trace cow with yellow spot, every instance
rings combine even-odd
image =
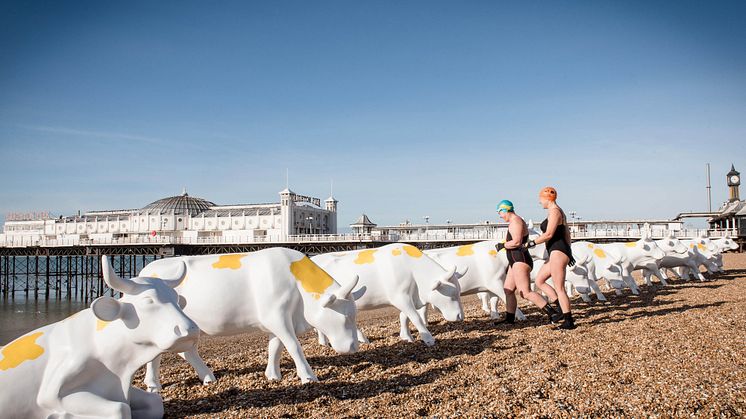
[[[712,274],[718,271],[717,259],[716,255],[718,248],[716,244],[705,235],[703,235],[697,238],[681,241],[687,249],[687,255],[680,257],[687,262],[673,268],[678,277],[688,280],[693,276],[697,278],[701,281],[705,281],[706,279],[700,270],[700,266],[704,266],[707,272]],[[668,264],[674,263],[667,259]]]
[[[605,279],[607,283],[619,296],[623,293],[620,291],[626,287],[624,280],[624,270],[622,266],[622,256],[615,252],[609,253],[596,244],[585,241],[577,241],[572,243],[571,247],[574,258],[588,260],[585,264],[587,283],[590,289],[588,290],[576,287],[576,290],[582,295],[593,291],[599,301],[607,301],[597,282],[601,279]]]
[[[163,416],[163,402],[160,396],[132,386],[132,378],[137,369],[164,351],[181,352],[195,347],[200,330],[182,311],[180,298],[173,289],[183,280],[185,270],[183,266],[174,270],[173,279],[166,280],[141,276],[126,280],[118,277],[104,256],[102,263],[104,281],[111,288],[124,294],[119,300],[106,296],[94,300],[90,307],[63,320],[38,329],[18,338],[0,349],[0,416],[7,418],[126,418],[134,417],[159,418]]]
[[[490,297],[496,297],[505,302],[504,282],[506,277],[508,266],[508,262],[505,250],[497,251],[496,247],[500,240],[489,240],[472,244],[436,249],[425,250],[425,253],[444,267],[453,265],[468,269],[464,275],[459,281],[462,296],[480,293],[480,298],[483,298],[482,307],[493,319],[499,317],[496,307],[497,301],[490,302]],[[545,245],[540,245],[528,250],[535,259],[540,259],[546,256]],[[516,312],[516,317],[523,320],[525,317],[519,308]]]
[[[352,291],[358,279],[351,273],[342,286],[331,276],[302,253],[294,250],[276,247],[249,253],[219,255],[175,257],[154,261],[143,268],[140,275],[165,275],[179,265],[185,264],[188,278],[176,291],[187,301],[185,312],[192,318],[203,332],[209,335],[235,335],[257,327],[270,334],[268,364],[264,374],[269,380],[281,379],[280,360],[282,348],[286,348],[295,364],[298,375],[302,382],[318,381],[306,359],[297,336],[312,327],[322,331],[329,337],[333,349],[340,353],[357,352],[356,310]],[[213,373],[194,348],[181,355],[194,367],[204,385],[216,380]],[[144,382],[150,391],[157,391],[161,388],[158,374],[160,358],[156,358],[148,366]]]
[[[410,342],[414,340],[409,330],[408,323],[412,322],[418,330],[421,339],[429,346],[435,342],[424,321],[417,312],[428,303],[435,307],[447,321],[459,321],[463,319],[463,311],[460,299],[460,288],[458,279],[465,272],[457,273],[455,265],[447,270],[415,247],[407,244],[390,244],[378,248],[325,254],[312,257],[312,260],[341,281],[347,281],[351,278],[358,277],[357,290],[365,290],[365,294],[356,302],[359,311],[394,305],[400,312],[400,338]],[[322,344],[326,343],[325,333],[319,329],[319,339]],[[359,332],[361,342],[367,343],[365,336]]]

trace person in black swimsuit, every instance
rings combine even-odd
[[[565,289],[565,283],[566,269],[568,265],[573,266],[575,261],[572,256],[570,232],[567,227],[566,216],[560,207],[556,204],[557,192],[553,187],[545,187],[539,192],[540,204],[549,211],[548,218],[542,222],[541,227],[543,234],[528,243],[528,248],[537,244],[546,243],[546,247],[549,254],[549,260],[539,271],[535,280],[536,285],[548,296],[550,303],[559,303],[563,321],[559,328],[564,329],[571,329],[575,328],[574,320],[572,316],[570,301]],[[545,282],[551,277],[554,287]]]
[[[527,249],[528,237],[528,229],[524,220],[514,212],[513,203],[507,200],[503,200],[498,205],[497,210],[502,219],[509,223],[508,232],[505,243],[499,243],[496,247],[498,251],[505,250],[509,265],[506,279],[504,285],[504,289],[506,296],[506,310],[505,317],[494,324],[506,323],[510,324],[514,323],[517,304],[515,292],[517,288],[522,297],[527,299],[545,311],[553,323],[561,318],[561,313],[557,312],[542,296],[530,289],[530,273],[533,266],[533,260]]]

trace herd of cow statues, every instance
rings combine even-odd
[[[484,310],[496,319],[498,299],[505,299],[503,284],[508,264],[504,251],[496,251],[497,239],[460,246],[422,251],[409,244],[391,244],[377,248],[309,256],[287,248],[271,248],[251,253],[174,257],[155,261],[145,266],[136,278],[124,279],[117,276],[106,257],[102,258],[103,278],[108,286],[124,295],[118,299],[106,296],[94,300],[90,307],[56,323],[34,330],[0,348],[0,403],[4,417],[82,418],[87,417],[163,417],[158,370],[162,352],[177,352],[192,365],[205,385],[215,380],[215,376],[196,351],[200,331],[209,335],[234,335],[257,327],[269,334],[268,359],[265,375],[270,380],[281,379],[279,364],[282,348],[288,350],[301,382],[318,381],[304,354],[297,335],[314,327],[320,344],[329,346],[339,353],[355,352],[368,341],[356,322],[357,311],[392,306],[400,311],[401,340],[414,341],[408,324],[412,322],[425,345],[436,344],[427,327],[427,306],[434,308],[448,321],[459,321],[465,318],[460,296],[478,293]],[[578,240],[571,245],[576,264],[568,268],[566,286],[585,301],[606,300],[598,283],[601,279],[619,295],[627,288],[636,295],[640,292],[631,272],[639,269],[648,285],[653,275],[665,286],[670,274],[677,279],[704,279],[700,267],[712,274],[723,270],[722,252],[739,248],[731,237],[681,240],[672,235],[655,241],[645,229],[641,239],[635,242],[598,244]],[[548,257],[543,244],[531,249],[535,274]],[[146,363],[145,391],[131,385],[134,373]],[[526,319],[519,310],[517,319]]]

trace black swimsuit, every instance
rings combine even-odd
[[[520,262],[525,263],[529,265],[530,269],[533,269],[533,261],[531,256],[528,251],[523,245],[528,242],[528,233],[521,239],[521,244],[518,248],[510,249],[505,248],[508,261],[511,268],[515,262]],[[506,237],[506,241],[512,241],[512,236],[509,231]]]
[[[566,238],[566,225],[562,224],[557,226],[551,238],[546,243],[547,252],[551,255],[551,252],[557,250],[567,255],[570,260],[573,260],[570,243],[567,243]],[[548,219],[545,219],[540,226],[541,230],[545,233],[548,226]]]

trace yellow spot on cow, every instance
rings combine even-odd
[[[1,352],[3,357],[0,361],[0,370],[4,371],[16,367],[25,361],[36,359],[44,353],[44,348],[34,342],[44,333],[42,332],[38,332],[19,338],[3,348]]]
[[[469,244],[471,245],[466,245],[460,246],[457,250],[456,255],[459,256],[466,256],[473,255],[474,253],[473,248],[473,244]]]
[[[112,322],[105,321],[98,319],[97,318],[96,327],[96,331],[100,331],[102,330]]]
[[[624,246],[629,247],[634,247],[636,246],[636,242],[628,242],[624,244],[626,245]]]
[[[372,263],[374,262],[374,258],[373,254],[378,250],[376,249],[372,249],[370,250],[364,250],[359,252],[357,257],[354,261],[355,264],[365,264]]]
[[[606,254],[602,249],[598,249],[598,248],[594,250],[594,254],[598,257],[601,258],[605,258],[606,256]]]
[[[212,264],[212,267],[218,269],[238,269],[241,267],[241,263],[240,259],[247,256],[246,254],[230,254],[228,255],[221,255],[218,260],[218,261]]]
[[[411,245],[407,245],[403,246],[403,248],[408,255],[412,257],[417,258],[421,257],[423,254],[419,249]]]
[[[498,250],[493,249],[488,252],[492,257],[497,257],[498,252],[496,251]]]
[[[705,250],[705,246],[704,245],[700,243],[701,244],[699,244],[696,246],[700,249],[698,250]]]
[[[594,248],[594,245],[591,243],[590,242],[587,246],[589,247],[587,248]]]
[[[693,248],[695,247],[694,244],[690,244],[690,248],[694,249]]]
[[[313,262],[307,256],[290,264],[290,271],[301,284],[301,285],[306,292],[313,293],[313,298],[318,299],[334,281],[330,275]]]
[[[392,251],[392,255],[394,256],[398,256],[402,254],[401,249],[393,249]]]

